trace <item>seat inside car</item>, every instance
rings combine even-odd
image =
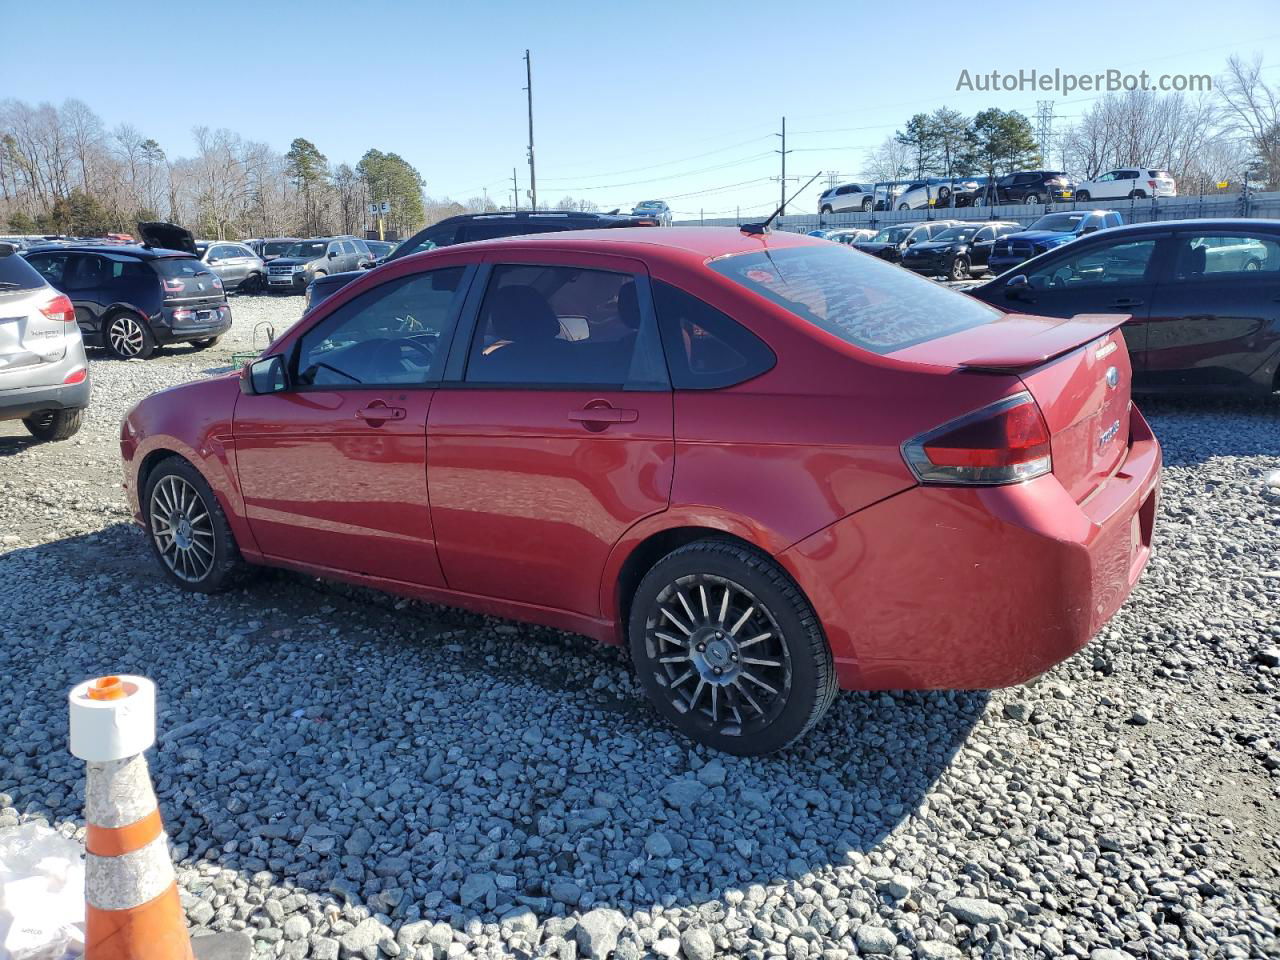
[[[486,299],[484,318],[488,342],[481,352],[482,362],[477,369],[483,379],[492,381],[529,379],[519,373],[557,363],[567,345],[559,336],[561,331],[560,321],[545,297],[532,286],[519,285],[500,288]]]

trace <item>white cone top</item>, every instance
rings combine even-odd
[[[85,761],[100,762],[123,760],[143,752],[155,742],[155,687],[152,681],[140,676],[120,675],[116,679],[125,694],[114,699],[99,699],[89,695],[91,688],[103,686],[98,679],[83,682],[72,689],[68,696],[70,717],[69,747],[72,754]]]

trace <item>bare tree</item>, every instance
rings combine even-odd
[[[878,182],[899,180],[908,175],[912,169],[913,157],[912,148],[893,137],[888,137],[877,147],[867,152],[863,164],[863,175],[866,179]]]
[[[1272,190],[1280,189],[1280,87],[1273,87],[1262,79],[1262,57],[1258,56],[1248,63],[1234,55],[1229,58],[1225,75],[1218,80],[1218,93],[1226,107],[1229,129],[1248,139],[1267,189]]]

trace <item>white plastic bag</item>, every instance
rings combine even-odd
[[[31,822],[0,832],[0,960],[60,960],[83,953],[84,899],[84,861],[82,844],[40,824]]]

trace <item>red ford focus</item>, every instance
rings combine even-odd
[[[207,593],[228,585],[248,563],[285,567],[629,644],[640,679],[659,711],[691,738],[730,752],[754,755],[787,745],[816,724],[839,689],[986,688],[1022,683],[1081,648],[1127,597],[1150,554],[1161,457],[1157,442],[1130,398],[1130,366],[1114,317],[1013,317],[871,257],[807,236],[680,228],[564,233],[458,246],[406,258],[367,274],[307,316],[240,374],[185,385],[144,399],[124,420],[121,442],[129,496],[164,570],[178,585]]]

